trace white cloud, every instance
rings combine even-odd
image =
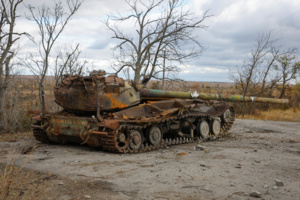
[[[281,38],[281,42],[285,44],[287,48],[292,47],[300,48],[300,0],[228,0],[224,1],[210,0],[190,0],[185,3],[185,8],[189,8],[192,12],[200,16],[204,13],[205,10],[210,9],[210,13],[216,15],[204,22],[209,26],[208,31],[202,30],[196,32],[201,43],[208,48],[200,57],[187,64],[191,67],[181,75],[186,79],[196,80],[201,78],[202,81],[229,81],[227,72],[228,68],[242,64],[247,55],[250,51],[257,36],[272,30],[274,38]],[[90,0],[85,0],[80,9],[70,21],[65,30],[59,39],[58,45],[62,45],[66,43],[80,43],[82,48],[82,56],[94,61],[95,65],[110,70],[110,61],[112,53],[111,47],[118,42],[110,38],[112,35],[101,21],[105,19],[108,14],[117,13],[128,13],[128,8],[124,0],[112,0],[108,1]],[[28,32],[38,39],[37,29],[35,24],[26,20],[25,16],[26,9],[23,5],[19,11],[22,15],[17,24],[17,30]],[[23,38],[20,42],[21,52],[32,51],[36,50],[35,46],[29,41]],[[51,1],[45,1],[27,0],[27,3],[37,6],[44,2],[48,4]],[[124,23],[120,28],[129,32],[136,30],[131,29],[129,25]]]

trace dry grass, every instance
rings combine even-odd
[[[35,199],[36,187],[36,185],[31,183],[30,175],[32,174],[26,170],[24,170],[24,166],[25,166],[27,161],[24,162],[21,166],[17,166],[16,163],[16,158],[10,155],[9,155],[7,159],[6,164],[0,164],[0,183],[1,181],[0,190],[0,199],[2,200],[13,199]]]
[[[261,120],[280,121],[285,121],[296,122],[300,122],[300,110],[297,108],[289,108],[291,109],[283,110],[278,110],[263,111],[259,111],[257,110],[254,115],[249,115],[247,114],[243,116],[240,115],[236,118],[245,119],[254,119]]]
[[[84,181],[75,181],[71,179],[64,177],[60,177],[54,174],[36,171],[25,168],[26,163],[30,162],[30,159],[25,159],[24,163],[19,166],[20,163],[16,159],[15,152],[11,152],[11,155],[8,155],[8,158],[4,164],[4,160],[0,160],[0,200],[33,200],[66,199],[79,200],[88,199],[83,196],[86,194],[92,194],[96,191],[107,186],[92,183]]]
[[[31,132],[22,132],[18,133],[14,133],[0,134],[0,142],[5,141],[11,141],[9,142],[15,141],[27,139],[33,139],[33,133]]]

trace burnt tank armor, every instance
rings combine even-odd
[[[64,78],[60,86],[55,89],[55,102],[65,110],[55,113],[45,113],[38,115],[32,117],[32,127],[35,138],[42,142],[62,143],[71,142],[83,144],[87,144],[92,147],[100,148],[107,151],[121,153],[131,153],[148,151],[172,145],[185,143],[194,141],[196,139],[206,140],[210,138],[217,138],[227,134],[233,124],[235,117],[234,109],[227,104],[226,101],[244,101],[279,103],[288,103],[287,99],[277,99],[254,97],[244,97],[240,95],[225,96],[192,92],[179,92],[159,90],[153,90],[141,87],[133,83],[129,83],[120,78],[115,75],[106,76],[105,71],[94,71],[88,76],[75,75]]]

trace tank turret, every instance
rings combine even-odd
[[[97,110],[97,103],[99,103],[100,111],[105,111],[118,110],[130,107],[136,105],[140,103],[140,98],[139,91],[121,78],[117,77],[117,75],[113,75],[105,76],[107,74],[103,71],[94,71],[88,76],[82,76],[78,75],[70,76],[64,79],[60,85],[56,88],[54,92],[55,96],[55,102],[62,107],[67,110],[83,112],[89,112]]]

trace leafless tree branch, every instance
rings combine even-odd
[[[116,71],[119,72],[126,68],[132,68],[134,72],[134,81],[137,82],[145,75],[155,78],[158,72],[156,68],[162,64],[164,59],[166,60],[175,62],[180,64],[189,59],[200,55],[204,49],[193,33],[196,29],[205,29],[208,27],[202,23],[213,15],[209,15],[207,10],[200,18],[189,12],[183,9],[182,6],[183,0],[170,0],[166,1],[162,0],[155,0],[145,1],[135,0],[133,1],[126,1],[130,8],[131,14],[124,16],[120,15],[114,16],[110,16],[106,19],[105,23],[107,27],[113,34],[112,38],[119,40],[120,42],[114,49],[117,54],[117,61]],[[118,23],[134,23],[135,33],[127,34],[119,28]],[[159,8],[162,11],[158,17],[156,12]]]
[[[27,16],[28,19],[33,21],[37,24],[40,36],[40,40],[38,44],[39,48],[39,52],[37,56],[29,54],[29,58],[25,65],[29,67],[33,73],[38,75],[37,77],[39,81],[39,93],[43,114],[45,110],[44,95],[44,90],[43,86],[45,78],[49,68],[50,62],[50,54],[52,51],[53,47],[61,33],[62,33],[72,16],[77,12],[83,1],[81,0],[67,0],[67,12],[62,4],[62,1],[55,2],[54,6],[51,8],[44,4],[40,7],[36,8],[31,5],[26,5],[30,13],[30,16]]]
[[[275,90],[278,85],[282,85],[280,87],[281,95],[278,97],[282,98],[290,80],[295,79],[295,74],[299,72],[299,63],[294,55],[298,51],[295,49],[285,49],[284,45],[280,44],[278,39],[271,39],[271,31],[266,34],[264,34],[258,37],[254,44],[254,46],[249,57],[245,60],[243,65],[235,69],[235,71],[232,71],[230,75],[231,78],[241,90],[241,91],[244,96],[248,95],[261,96],[267,96],[271,97],[274,93],[274,88]]]
[[[55,82],[57,87],[61,82],[64,74],[72,75],[77,74],[81,75],[83,72],[84,67],[87,65],[88,61],[86,60],[80,60],[79,57],[81,53],[80,49],[79,48],[79,44],[77,44],[73,49],[72,46],[69,50],[63,51],[61,48],[58,52],[55,61],[54,68]]]

